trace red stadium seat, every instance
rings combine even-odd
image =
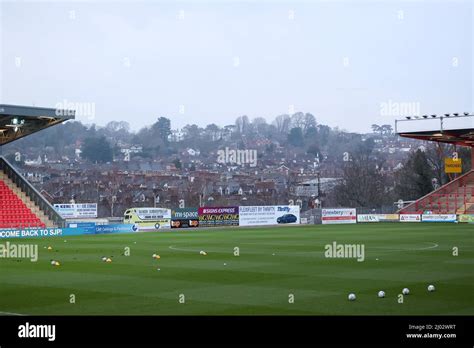
[[[39,217],[35,215],[17,195],[0,179],[0,229],[11,228],[28,228],[37,227],[44,228],[45,224],[41,221]]]

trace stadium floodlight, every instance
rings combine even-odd
[[[428,117],[428,115],[423,115],[422,117],[425,119],[429,118]]]
[[[450,117],[450,115],[451,114],[447,113],[443,115],[446,117]]]
[[[436,114],[432,114],[431,116],[432,118],[436,118],[438,116]]]
[[[409,120],[412,118],[410,116],[406,116],[406,119]]]
[[[454,116],[459,116],[459,113],[453,113]]]
[[[463,116],[469,116],[469,113],[467,112],[462,113],[465,115]]]

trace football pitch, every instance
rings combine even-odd
[[[39,257],[37,263],[26,259],[0,258],[0,314],[49,315],[435,315],[474,315],[474,226],[465,224],[386,223],[378,224],[296,226],[292,227],[189,229],[164,232],[22,239],[8,239],[11,244],[38,244]],[[326,245],[363,245],[364,259],[326,257]],[[401,304],[399,295],[406,286],[410,291]],[[348,301],[348,293],[356,294],[356,301]],[[437,290],[429,293],[426,287],[432,283]],[[379,290],[385,291],[386,298],[376,297]],[[59,260],[60,266],[51,266],[51,260]],[[103,256],[111,258],[112,262],[102,262]],[[158,253],[159,259],[151,258]]]

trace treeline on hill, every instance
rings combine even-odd
[[[356,143],[362,141],[362,134],[350,133],[318,123],[312,114],[299,112],[292,115],[279,115],[270,123],[260,116],[251,120],[246,116],[238,117],[233,124],[221,127],[215,124],[210,124],[205,127],[201,127],[195,124],[188,124],[182,128],[182,138],[177,141],[169,141],[172,134],[170,118],[159,117],[155,123],[136,132],[131,132],[129,123],[122,121],[111,121],[104,127],[99,127],[94,124],[88,126],[76,121],[59,125],[25,138],[6,146],[6,153],[12,153],[16,151],[24,152],[29,159],[34,159],[41,155],[49,158],[60,157],[74,158],[76,149],[82,149],[81,158],[96,163],[105,163],[124,156],[120,153],[121,145],[138,145],[142,147],[142,152],[133,157],[156,159],[177,154],[188,148],[199,150],[203,156],[219,147],[228,144],[236,144],[240,148],[245,148],[254,141],[264,140],[266,144],[263,155],[273,153],[278,145],[287,148],[298,154],[302,153],[317,156],[325,153],[329,160],[339,158]],[[384,132],[374,132],[374,136],[393,136],[391,125],[383,125]]]
[[[103,163],[110,162],[115,158],[124,158],[121,149],[125,146],[137,145],[142,147],[142,153],[134,155],[135,159],[153,160],[166,158],[180,170],[183,166],[179,154],[189,148],[199,150],[202,158],[208,157],[210,152],[227,145],[236,144],[240,148],[245,148],[256,141],[264,141],[264,149],[259,152],[259,159],[274,155],[277,147],[284,148],[286,152],[286,165],[291,167],[290,158],[296,158],[300,154],[318,157],[322,165],[331,164],[343,179],[335,189],[330,201],[336,206],[375,207],[391,204],[398,199],[409,200],[416,199],[432,191],[435,187],[446,183],[452,179],[444,173],[444,158],[452,154],[452,147],[427,143],[423,143],[424,149],[412,151],[402,159],[402,167],[395,169],[387,167],[387,154],[375,149],[375,141],[381,139],[387,143],[398,143],[390,125],[372,125],[373,132],[369,138],[360,134],[347,132],[318,123],[312,114],[299,112],[292,115],[279,115],[270,123],[260,116],[251,120],[246,116],[237,117],[234,124],[221,127],[215,124],[209,124],[205,128],[191,123],[182,128],[182,139],[173,139],[170,119],[160,116],[155,123],[136,132],[131,132],[129,123],[122,121],[111,121],[104,128],[94,125],[88,126],[76,121],[59,125],[7,145],[4,153],[12,156],[15,151],[26,153],[29,160],[41,156],[67,158],[72,159],[76,157],[76,149],[81,149],[81,159],[93,163]],[[458,153],[463,160],[464,172],[471,167],[469,149],[457,148]],[[194,166],[189,165],[189,169],[193,170]]]

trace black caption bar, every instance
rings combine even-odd
[[[377,344],[421,346],[432,346],[436,345],[472,347],[474,342],[474,316],[432,316],[426,317],[414,316],[410,317],[394,316],[329,317],[311,316],[300,317],[294,316],[229,316],[225,317],[211,316],[148,316],[144,317],[128,316],[52,316],[0,316],[0,348],[31,345],[38,346],[61,345],[84,345],[88,344],[109,345],[125,344],[135,346],[141,344],[184,344],[188,345],[213,344],[243,344],[247,343],[266,344],[347,344]]]

